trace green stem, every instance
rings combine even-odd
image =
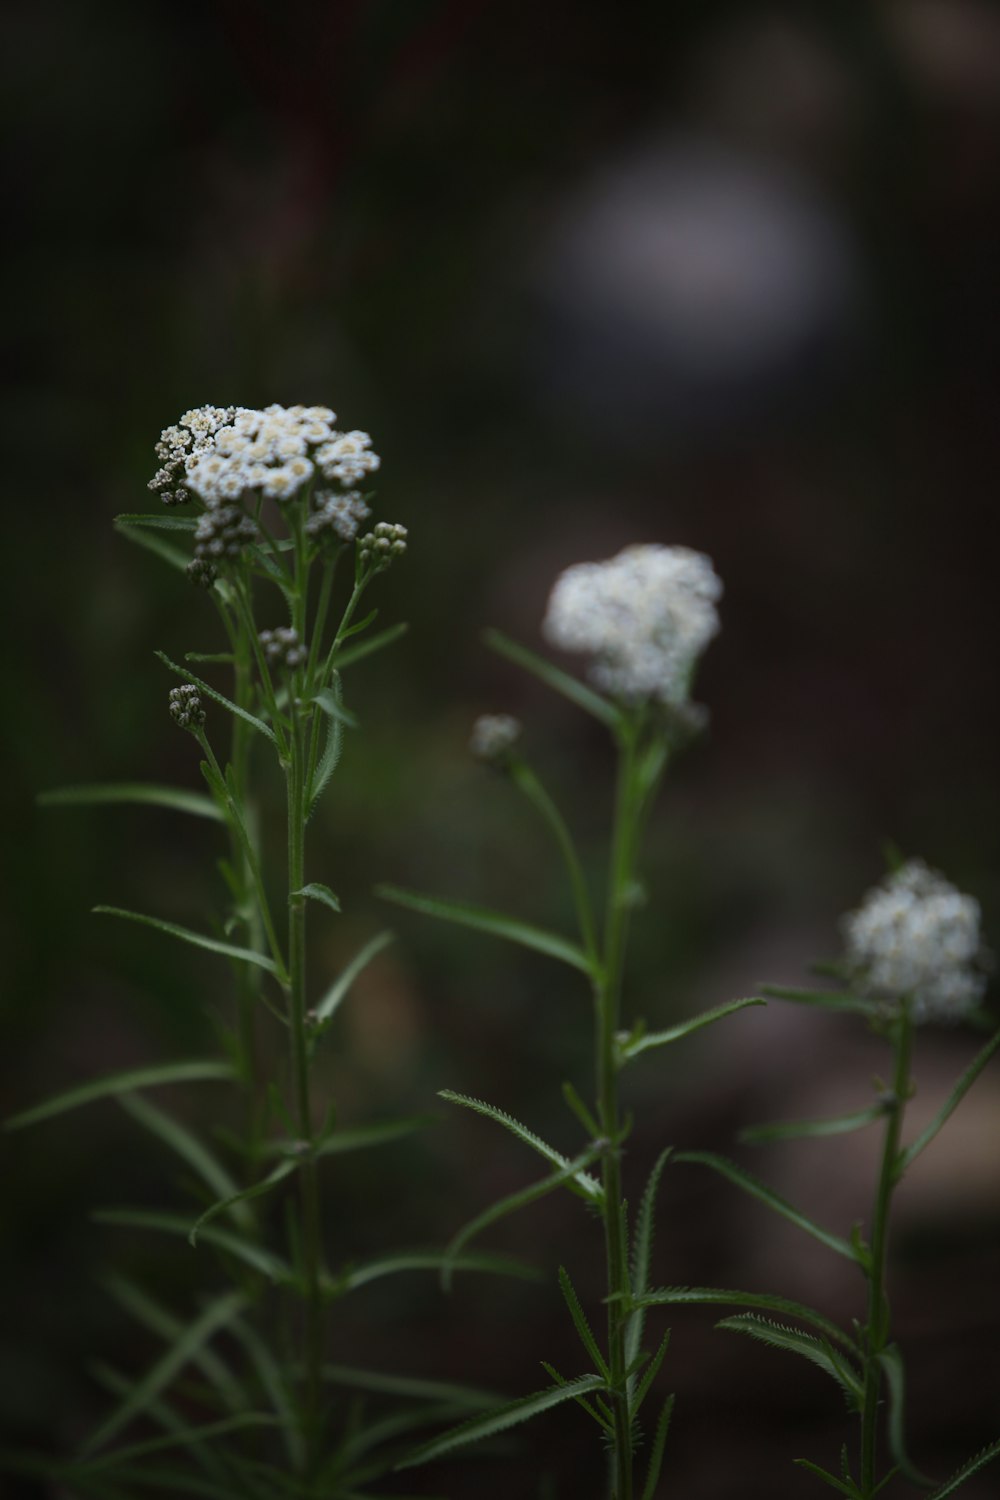
[[[289,1014],[294,1117],[307,1156],[298,1175],[301,1194],[301,1233],[305,1295],[304,1359],[305,1381],[303,1409],[307,1472],[314,1473],[321,1451],[320,1410],[324,1325],[321,1285],[321,1233],[316,1162],[311,1156],[312,1130],[306,1002],[306,897],[297,894],[305,884],[305,826],[307,812],[302,728],[296,715],[292,738],[292,757],[286,771],[288,795]]]
[[[633,1500],[633,1473],[629,1397],[626,1379],[625,1334],[630,1287],[621,1186],[620,1151],[621,1126],[615,1037],[619,1024],[622,978],[630,912],[633,858],[637,840],[636,735],[631,729],[620,741],[617,793],[605,929],[603,972],[595,984],[597,1072],[597,1114],[607,1142],[602,1166],[608,1297],[607,1331],[614,1438],[612,1458],[613,1500]]]
[[[887,1249],[892,1195],[898,1178],[899,1147],[906,1101],[910,1090],[910,1066],[912,1047],[912,1024],[906,1010],[891,1023],[894,1058],[892,1090],[886,1102],[887,1122],[874,1208],[868,1277],[868,1319],[865,1332],[865,1377],[861,1416],[861,1489],[865,1500],[872,1500],[876,1490],[877,1427],[881,1373],[880,1356],[889,1342],[889,1307],[885,1289]]]

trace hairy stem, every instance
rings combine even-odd
[[[889,1341],[889,1307],[885,1288],[888,1239],[892,1194],[898,1178],[897,1163],[905,1107],[910,1088],[910,1065],[912,1046],[912,1024],[906,1011],[891,1024],[894,1059],[892,1089],[886,1101],[887,1121],[874,1207],[868,1278],[868,1318],[865,1333],[865,1376],[861,1416],[861,1489],[865,1500],[872,1500],[876,1490],[877,1425],[881,1377],[880,1356]]]

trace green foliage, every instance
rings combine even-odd
[[[606,1379],[610,1379],[610,1371],[595,1339],[568,1273],[561,1265],[558,1270],[559,1285],[564,1299],[584,1348],[596,1368]]]
[[[341,905],[338,897],[324,883],[312,882],[298,890],[290,893],[290,898],[303,896],[323,904],[336,913],[341,913]]]
[[[967,1479],[971,1478],[989,1463],[1000,1455],[1000,1439],[982,1450],[964,1465],[930,1496],[928,1500],[947,1500]]]
[[[199,1240],[242,1262],[275,1284],[290,1284],[296,1279],[291,1265],[272,1251],[241,1234],[211,1226],[203,1226],[199,1231]],[[95,1222],[119,1227],[160,1232],[187,1238],[191,1229],[190,1219],[181,1215],[136,1209],[112,1209],[98,1211],[91,1215]]]
[[[940,1131],[1000,1046],[1000,1030],[998,1030],[976,1056],[963,1073],[945,1102],[918,1137],[900,1153],[895,1169],[895,1176],[899,1178]]]
[[[672,1147],[661,1152],[651,1172],[641,1200],[632,1249],[631,1278],[631,1310],[625,1336],[625,1361],[630,1367],[639,1355],[645,1319],[644,1306],[639,1302],[647,1290],[655,1225],[655,1200],[661,1176]]]
[[[375,891],[381,898],[407,908],[457,925],[466,926],[515,943],[561,961],[588,974],[592,967],[587,956],[579,946],[560,936],[535,927],[522,921],[485,908],[420,894],[389,885],[379,885]]]
[[[57,1095],[5,1121],[3,1128],[9,1131],[20,1129],[93,1102],[107,1098],[114,1098],[141,1089],[191,1082],[233,1080],[236,1074],[231,1063],[215,1060],[194,1060],[137,1068],[106,1076]]]
[[[736,1305],[765,1309],[786,1316],[795,1317],[820,1330],[825,1338],[840,1344],[855,1354],[859,1353],[855,1344],[836,1324],[817,1311],[803,1304],[777,1295],[747,1292],[728,1289],[677,1286],[651,1291],[635,1297],[632,1305],[642,1308],[683,1305]]]
[[[596,1375],[586,1375],[563,1384],[557,1384],[545,1390],[509,1403],[479,1417],[474,1417],[414,1450],[397,1468],[402,1469],[413,1467],[516,1426],[562,1403],[605,1388],[603,1379]]]
[[[646,1480],[642,1493],[641,1500],[654,1500],[657,1485],[661,1469],[675,1398],[672,1393],[664,1403],[658,1419],[651,1448]]]
[[[720,1006],[668,1028],[648,1034],[640,1024],[630,1033],[619,1033],[617,1038],[619,1060],[623,1064],[649,1050],[670,1044],[743,1009],[765,1005],[767,1000],[756,996],[742,999]]]
[[[315,1009],[315,1028],[319,1034],[325,1029],[357,978],[374,958],[394,941],[394,934],[387,930],[378,934],[368,942],[345,968]]]
[[[277,974],[277,965],[271,957],[256,950],[228,943],[164,920],[108,905],[99,905],[92,909],[95,914],[108,914],[148,926],[193,945],[245,963],[255,965],[273,974]]]
[[[562,1170],[570,1164],[567,1158],[506,1112],[484,1102],[450,1090],[439,1090],[439,1097],[469,1109],[499,1124],[549,1162]],[[603,1190],[600,1183],[590,1174],[581,1171],[567,1185],[580,1196],[599,1203],[603,1197]]]
[[[761,1143],[773,1140],[820,1137],[850,1133],[884,1118],[886,1112],[884,1103],[879,1102],[860,1111],[842,1116],[810,1121],[791,1121],[771,1123],[747,1127],[740,1131],[739,1139],[747,1143]]]
[[[716,1326],[720,1329],[742,1332],[772,1347],[801,1355],[829,1375],[838,1384],[851,1409],[860,1409],[863,1393],[863,1383],[859,1374],[842,1355],[835,1353],[830,1343],[798,1330],[774,1323],[755,1314],[746,1314],[723,1319]]]
[[[224,707],[232,714],[248,724],[272,743],[277,744],[275,734],[264,722],[226,697],[190,671],[174,662],[163,652],[155,651],[157,658],[185,681],[197,687],[209,697]]]
[[[553,664],[494,629],[487,629],[481,638],[488,647],[528,672],[553,690],[596,718],[615,733],[622,727],[623,715],[611,702]]]
[[[137,783],[110,783],[85,786],[59,788],[39,793],[36,800],[42,806],[88,806],[122,804],[143,804],[162,807],[199,817],[221,821],[223,816],[215,802],[202,794],[168,786]]]
[[[726,1159],[711,1153],[697,1151],[675,1153],[674,1162],[706,1165],[825,1245],[830,1249],[853,1261],[859,1261],[859,1253],[850,1243],[818,1225],[746,1171]]]

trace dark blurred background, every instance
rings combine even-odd
[[[466,756],[471,717],[498,709],[525,719],[529,753],[558,790],[599,880],[610,804],[610,751],[596,727],[483,649],[478,631],[489,623],[536,647],[546,594],[559,569],[644,539],[707,551],[725,582],[723,625],[698,682],[713,728],[667,783],[647,844],[648,908],[636,930],[628,1008],[661,1025],[836,954],[838,915],[881,875],[883,839],[924,857],[982,900],[988,936],[1000,944],[995,595],[1000,193],[1000,10],[982,0],[596,5],[417,0],[376,3],[12,3],[3,21],[8,127],[5,586],[7,625],[3,1113],[113,1067],[211,1051],[210,1008],[228,1006],[226,969],[164,939],[88,915],[98,900],[205,924],[220,897],[212,829],[153,809],[37,810],[39,788],[103,779],[199,781],[192,745],[166,717],[168,678],[151,652],[220,649],[209,602],[111,530],[114,513],[145,508],[158,430],[198,403],[329,403],[382,453],[379,514],[410,527],[411,554],[383,583],[383,619],[413,622],[405,642],[352,677],[349,697],[365,725],[312,831],[311,872],[342,894],[345,917],[314,922],[316,989],[387,920],[401,940],[365,977],[334,1030],[322,1077],[349,1122],[427,1107],[446,1085],[502,1104],[568,1151],[579,1141],[557,1085],[589,1086],[589,1003],[575,977],[541,958],[394,912],[370,894],[378,879],[493,903],[549,925],[570,920],[557,866],[528,807]],[[153,1352],[101,1288],[108,1264],[147,1283],[188,1316],[213,1270],[183,1246],[92,1224],[95,1206],[184,1201],[171,1160],[109,1104],[4,1141],[6,1344],[0,1356],[0,1414],[5,1441],[67,1451],[104,1407],[87,1369],[98,1359],[135,1371]],[[852,1024],[770,1006],[635,1065],[629,1096],[639,1122],[624,1165],[633,1201],[661,1145],[725,1149],[842,1233],[868,1213],[877,1142],[866,1135],[752,1151],[732,1144],[740,1123],[861,1107],[886,1059]],[[939,1478],[1000,1432],[1000,1302],[997,1297],[999,1077],[994,1068],[902,1187],[893,1251],[892,1306],[909,1364],[914,1457]],[[544,1384],[539,1358],[582,1369],[553,1278],[565,1258],[585,1296],[600,1297],[601,1254],[594,1224],[567,1198],[508,1221],[491,1239],[546,1268],[538,1288],[467,1280],[445,1301],[429,1279],[385,1281],[358,1295],[334,1332],[337,1358],[525,1392]],[[820,1373],[720,1332],[698,1308],[677,1313],[662,1389],[679,1392],[663,1492],[706,1500],[815,1494],[795,1455],[836,1466],[844,1412]],[[489,1200],[537,1176],[536,1161],[485,1121],[452,1114],[418,1142],[328,1169],[330,1254],[341,1260],[402,1244],[440,1243]],[[845,1319],[862,1315],[860,1277],[695,1167],[676,1166],[664,1178],[654,1281],[781,1290]],[[527,1426],[509,1461],[469,1454],[411,1479],[415,1494],[596,1496],[593,1437],[579,1412]],[[927,1118],[978,1044],[968,1033],[922,1036],[913,1119]],[[206,1123],[226,1096],[209,1089],[170,1105]],[[985,1500],[999,1483],[989,1470],[962,1494]]]

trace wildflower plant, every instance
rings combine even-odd
[[[857,1224],[846,1238],[820,1225],[735,1163],[707,1152],[677,1153],[674,1161],[704,1164],[833,1252],[856,1264],[866,1283],[866,1315],[846,1331],[821,1312],[779,1296],[702,1288],[672,1288],[643,1297],[644,1306],[693,1302],[738,1304],[750,1309],[720,1321],[718,1328],[742,1333],[772,1348],[802,1356],[827,1374],[838,1387],[857,1426],[855,1447],[844,1441],[839,1474],[805,1458],[795,1461],[834,1491],[853,1500],[873,1500],[894,1477],[936,1500],[944,1500],[1000,1453],[1000,1440],[985,1448],[940,1486],[919,1471],[910,1456],[906,1444],[905,1376],[902,1352],[892,1335],[887,1287],[889,1243],[893,1196],[906,1171],[936,1137],[1000,1046],[1000,1031],[995,1032],[970,1063],[929,1123],[905,1146],[903,1140],[906,1106],[914,1091],[911,1067],[916,1032],[925,1025],[989,1024],[980,1007],[987,983],[987,956],[980,939],[980,905],[918,859],[898,864],[843,922],[844,958],[832,971],[843,980],[844,989],[820,990],[764,986],[765,996],[861,1017],[889,1047],[889,1082],[875,1080],[875,1099],[854,1112],[834,1118],[782,1122],[747,1128],[741,1138],[752,1143],[839,1135],[876,1125],[882,1130],[882,1149],[866,1236]],[[879,1453],[882,1427],[889,1456],[887,1468]],[[776,1312],[782,1322],[764,1316]]]
[[[344,1245],[327,1246],[319,1181],[332,1156],[398,1139],[428,1121],[426,1116],[342,1126],[332,1098],[317,1099],[312,1066],[337,1011],[361,971],[392,939],[380,932],[320,992],[312,994],[307,971],[307,914],[327,921],[342,908],[339,897],[307,868],[306,827],[358,722],[344,702],[343,673],[396,639],[405,626],[371,631],[378,611],[360,612],[371,586],[407,550],[404,526],[370,521],[373,496],[360,489],[380,464],[366,433],[338,431],[329,407],[274,406],[262,410],[208,406],[189,411],[163,433],[156,449],[161,467],[150,484],[169,511],[119,517],[118,528],[187,575],[216,606],[228,650],[187,655],[186,662],[213,664],[231,674],[229,694],[158,652],[179,683],[169,691],[169,716],[195,740],[208,795],[144,784],[65,789],[42,798],[51,803],[147,802],[214,820],[226,833],[229,854],[221,863],[229,901],[210,932],[114,906],[96,908],[217,954],[229,963],[235,990],[233,1023],[224,1030],[229,1056],[148,1066],[90,1082],[22,1113],[7,1128],[35,1123],[108,1096],[184,1161],[203,1188],[200,1209],[184,1214],[118,1209],[101,1216],[106,1223],[178,1236],[212,1252],[228,1284],[187,1321],[120,1276],[112,1284],[127,1311],[168,1345],[164,1354],[138,1380],[105,1374],[116,1403],[74,1461],[49,1467],[73,1493],[119,1495],[145,1486],[236,1500],[259,1496],[359,1496],[397,1457],[399,1434],[475,1408],[478,1398],[457,1389],[327,1362],[331,1307],[359,1287],[389,1273],[439,1267],[441,1255],[416,1251],[352,1265]],[[221,1081],[237,1084],[243,1100],[241,1126],[222,1135],[229,1160],[147,1096],[155,1087]],[[264,866],[259,769],[255,748],[270,756],[284,783],[286,865],[280,877]],[[366,1419],[364,1392],[417,1398],[407,1411]],[[172,1390],[190,1368],[205,1382],[197,1394]],[[458,1267],[508,1270],[491,1257],[466,1256]],[[274,1245],[271,1209],[284,1210],[285,1245]],[[350,1406],[331,1410],[330,1386],[353,1390]]]
[[[667,1335],[652,1354],[642,1348],[656,1191],[668,1152],[661,1153],[646,1185],[634,1223],[629,1224],[623,1187],[622,1150],[632,1125],[621,1109],[621,1076],[635,1059],[746,1006],[765,1003],[758,997],[733,1002],[663,1030],[649,1031],[640,1019],[623,1025],[625,971],[630,926],[641,897],[638,866],[643,831],[672,754],[689,740],[706,716],[689,697],[699,657],[718,629],[717,603],[722,587],[707,557],[685,548],[638,544],[607,561],[571,567],[555,582],[542,628],[552,645],[588,655],[592,687],[494,631],[487,638],[492,647],[601,722],[612,738],[617,758],[617,785],[602,913],[598,911],[568,826],[550,793],[521,751],[521,726],[508,715],[485,715],[474,724],[471,745],[474,753],[498,766],[533,806],[561,854],[573,901],[578,932],[570,938],[493,911],[385,886],[382,894],[412,909],[518,943],[574,968],[589,987],[593,1006],[593,1097],[588,1104],[568,1082],[562,1094],[584,1138],[569,1158],[500,1108],[464,1094],[445,1090],[441,1097],[496,1121],[548,1163],[548,1175],[484,1210],[450,1242],[453,1256],[505,1215],[561,1188],[581,1199],[603,1222],[607,1289],[601,1333],[595,1332],[566,1268],[559,1268],[559,1286],[586,1356],[587,1371],[569,1377],[543,1361],[552,1384],[539,1392],[472,1418],[417,1448],[406,1462],[425,1463],[572,1399],[595,1424],[608,1455],[610,1492],[615,1500],[633,1500],[636,1490],[635,1455],[643,1436],[639,1417],[666,1354]],[[644,1459],[643,1500],[655,1495],[673,1401],[672,1395],[661,1403]]]

